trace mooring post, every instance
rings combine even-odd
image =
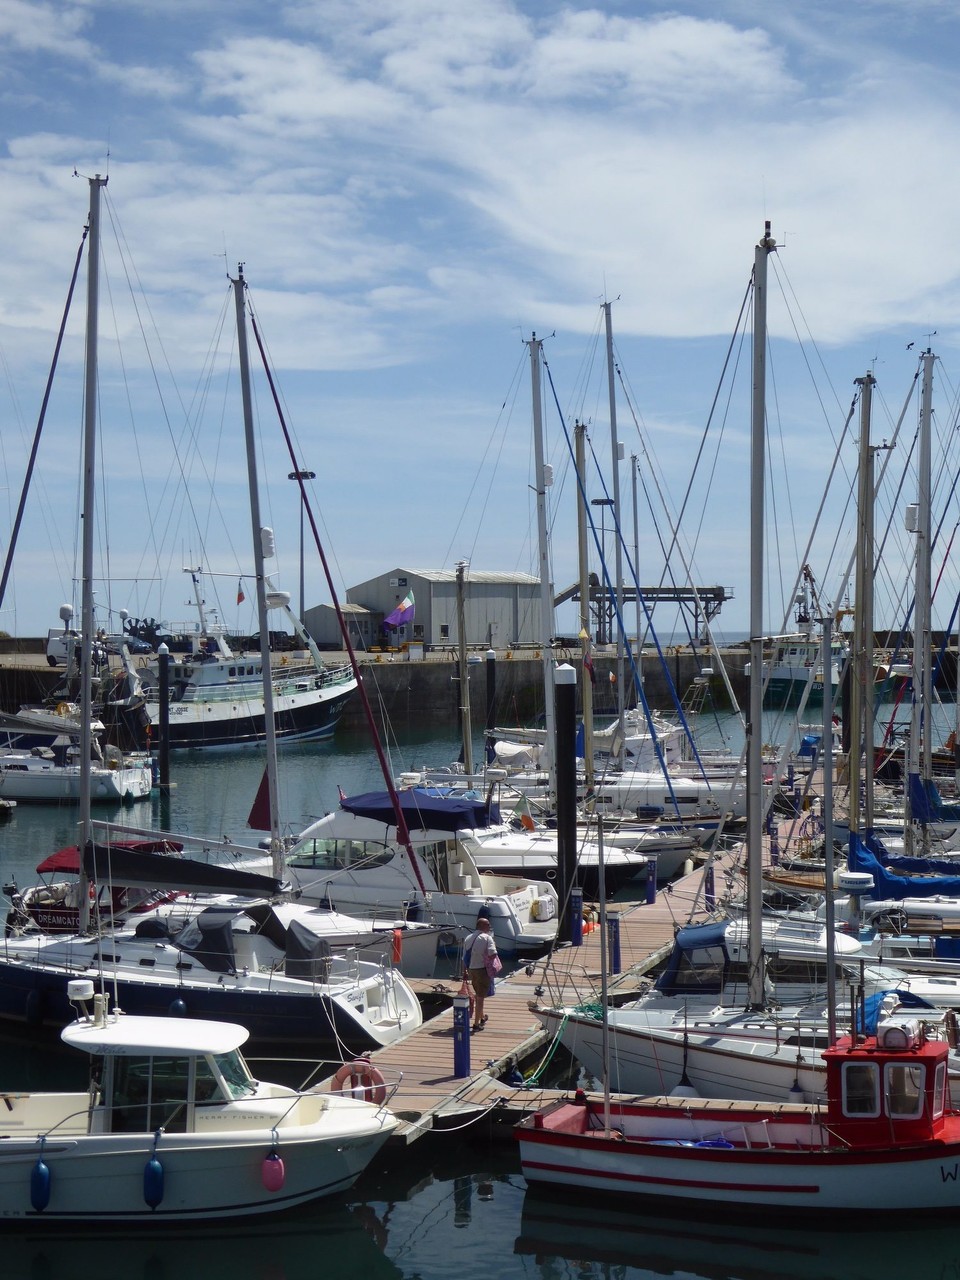
[[[621,970],[620,913],[616,912],[607,915],[608,968],[612,974],[619,974]]]
[[[468,1078],[471,1074],[470,1067],[470,1000],[468,996],[458,995],[453,998],[454,1042],[454,1077],[458,1079]]]
[[[657,859],[656,855],[648,855],[646,862],[647,867],[646,888],[646,904],[651,905],[656,902],[657,884]]]

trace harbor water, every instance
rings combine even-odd
[[[494,1276],[532,1280],[644,1280],[656,1277],[713,1280],[802,1277],[806,1280],[874,1280],[879,1273],[919,1280],[960,1280],[960,1234],[954,1225],[831,1223],[801,1228],[693,1220],[638,1213],[634,1208],[557,1198],[526,1189],[509,1127],[474,1126],[426,1138],[406,1150],[386,1149],[350,1193],[283,1218],[218,1226],[90,1233],[56,1230],[46,1223],[3,1233],[6,1274],[17,1280],[154,1280],[201,1276],[208,1280],[367,1280],[401,1276],[410,1280],[493,1280]],[[245,824],[263,769],[259,751],[175,755],[172,759],[173,790],[168,807],[156,799],[104,816],[191,834],[230,835],[241,845],[257,841]],[[281,747],[281,808],[285,827],[293,831],[337,805],[338,788],[349,794],[382,786],[379,768],[366,737],[338,734],[333,744]],[[23,805],[0,828],[0,874],[5,882],[33,883],[36,864],[55,848],[76,842],[76,810]],[[390,748],[393,774],[454,759],[458,744],[432,732]],[[20,1068],[21,1046],[12,1040],[0,1046],[0,1091],[4,1088],[4,1063]],[[729,719],[717,728],[718,740],[739,751],[738,727]],[[777,725],[764,723],[767,740],[776,741]]]

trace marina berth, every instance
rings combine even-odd
[[[315,1088],[300,1090],[255,1079],[240,1051],[249,1034],[241,1025],[194,1019],[136,1017],[107,1009],[107,997],[95,994],[93,981],[77,980],[70,984],[69,998],[82,1012],[61,1032],[64,1045],[89,1056],[90,1088],[80,1093],[7,1092],[0,1120],[0,1219],[5,1223],[133,1224],[150,1221],[205,1222],[274,1213],[339,1193],[352,1185],[396,1127],[398,1121],[384,1105]]]
[[[458,832],[486,823],[488,814],[484,802],[464,796],[442,796],[415,787],[398,793],[411,841],[408,849],[399,842],[392,800],[388,792],[373,792],[342,799],[339,808],[306,828],[284,857],[284,873],[302,902],[327,905],[363,917],[388,913],[424,919],[455,931],[460,939],[473,928],[480,913],[489,917],[499,953],[505,960],[543,954],[557,938],[558,898],[550,881],[481,871],[468,850],[457,839]]]
[[[685,1202],[743,1215],[767,1211],[822,1217],[853,1212],[875,1215],[894,1212],[955,1214],[960,1200],[960,1114],[949,1106],[945,1042],[924,1039],[920,1026],[882,1023],[874,1037],[845,1037],[823,1054],[827,1075],[827,1106],[727,1102],[689,1098],[615,1099],[578,1094],[571,1100],[557,1102],[521,1122],[516,1130],[524,1176],[532,1184],[575,1188],[580,1192],[654,1200],[667,1205]]]

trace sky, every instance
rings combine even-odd
[[[719,639],[748,631],[750,320],[738,320],[766,219],[779,246],[770,260],[766,527],[766,631],[780,630],[804,559],[831,606],[846,600],[859,413],[844,430],[859,377],[876,377],[872,441],[897,437],[896,449],[878,452],[877,524],[884,544],[876,607],[886,626],[902,613],[913,545],[902,532],[902,507],[914,500],[917,354],[935,350],[934,520],[941,523],[934,625],[947,625],[957,587],[945,550],[960,514],[953,492],[958,351],[960,16],[952,0],[805,0],[804,4],[542,0],[229,0],[0,0],[0,216],[8,238],[0,284],[1,548],[6,553],[95,173],[105,175],[99,348],[98,623],[117,630],[122,610],[174,624],[192,618],[183,566],[204,566],[207,597],[229,625],[251,626],[252,590],[238,606],[237,581],[252,570],[251,533],[229,281],[241,261],[299,467],[315,471],[308,494],[337,592],[395,567],[538,572],[529,351],[532,335],[544,339],[544,449],[555,470],[548,505],[556,590],[577,580],[576,493],[568,449],[575,420],[587,423],[590,449],[582,490],[590,500],[615,492],[602,304],[611,303],[625,579],[658,585],[668,556],[674,581],[725,586],[732,595],[717,621]],[[84,265],[69,318],[0,618],[0,629],[26,637],[57,625],[60,603],[77,600],[78,462],[82,424]],[[262,519],[276,530],[276,580],[299,604],[300,503],[268,388],[258,372],[255,387]],[[304,573],[306,607],[331,599],[307,521]],[[596,506],[595,550],[612,555],[611,511]],[[678,619],[662,609],[656,630],[672,635]],[[556,632],[577,630],[568,605]]]

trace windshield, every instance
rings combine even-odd
[[[238,1098],[256,1090],[256,1083],[251,1076],[244,1060],[238,1051],[234,1050],[228,1053],[216,1055],[213,1060],[215,1065],[221,1076],[228,1095],[233,1098]]]

